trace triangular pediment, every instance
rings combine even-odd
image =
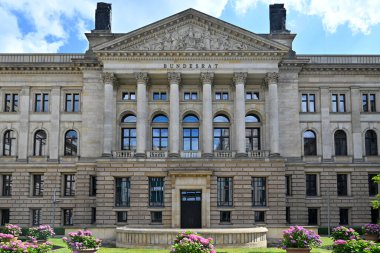
[[[157,51],[239,51],[289,51],[288,47],[281,44],[218,19],[193,9],[187,10],[141,28],[104,43],[93,48],[94,51],[102,52],[109,51]]]

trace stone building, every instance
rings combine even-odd
[[[293,34],[285,28],[285,8],[277,4],[270,7],[270,34],[256,34],[192,9],[187,10],[128,33],[111,33],[111,4],[98,3],[95,29],[88,33],[89,50],[82,54],[0,54],[0,191],[0,225],[10,222],[26,226],[49,223],[57,227],[81,226],[103,228],[126,226],[133,228],[243,228],[262,226],[276,228],[294,224],[325,226],[345,225],[358,226],[378,219],[378,211],[371,209],[370,202],[378,192],[378,186],[369,179],[380,172],[379,142],[380,128],[380,55],[300,55],[292,50]]]

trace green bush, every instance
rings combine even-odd
[[[380,253],[380,246],[371,241],[361,240],[362,239],[356,240],[343,240],[339,239],[334,242],[333,249],[333,253]]]
[[[65,235],[65,228],[63,227],[55,227],[54,229],[54,233],[57,235]]]

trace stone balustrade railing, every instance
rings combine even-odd
[[[201,158],[201,151],[181,151],[181,153],[180,157],[183,158]]]
[[[72,59],[84,58],[84,54],[0,54],[0,64],[3,63],[68,63],[72,62]]]
[[[234,158],[236,154],[236,152],[235,151],[219,150],[218,151],[214,151],[214,157],[217,158]]]
[[[270,151],[268,150],[256,150],[252,151],[248,151],[247,153],[248,157],[253,158],[264,158],[269,157],[270,153]]]
[[[168,156],[168,151],[157,150],[155,151],[147,151],[147,157],[150,158],[167,158]]]
[[[380,64],[380,56],[370,55],[297,55],[297,58],[304,59],[310,59],[309,63],[314,64]]]
[[[122,150],[118,151],[113,151],[113,157],[116,158],[134,158],[135,154],[135,151],[127,150]]]

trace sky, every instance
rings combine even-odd
[[[103,0],[112,4],[112,32],[121,33],[129,32],[189,8],[193,8],[230,23],[256,33],[269,33],[269,4],[276,3],[284,3],[287,10],[287,29],[297,34],[292,48],[299,54],[380,54],[380,0]],[[81,53],[86,51],[88,44],[84,33],[94,29],[94,21],[97,0],[0,0],[0,53]]]

